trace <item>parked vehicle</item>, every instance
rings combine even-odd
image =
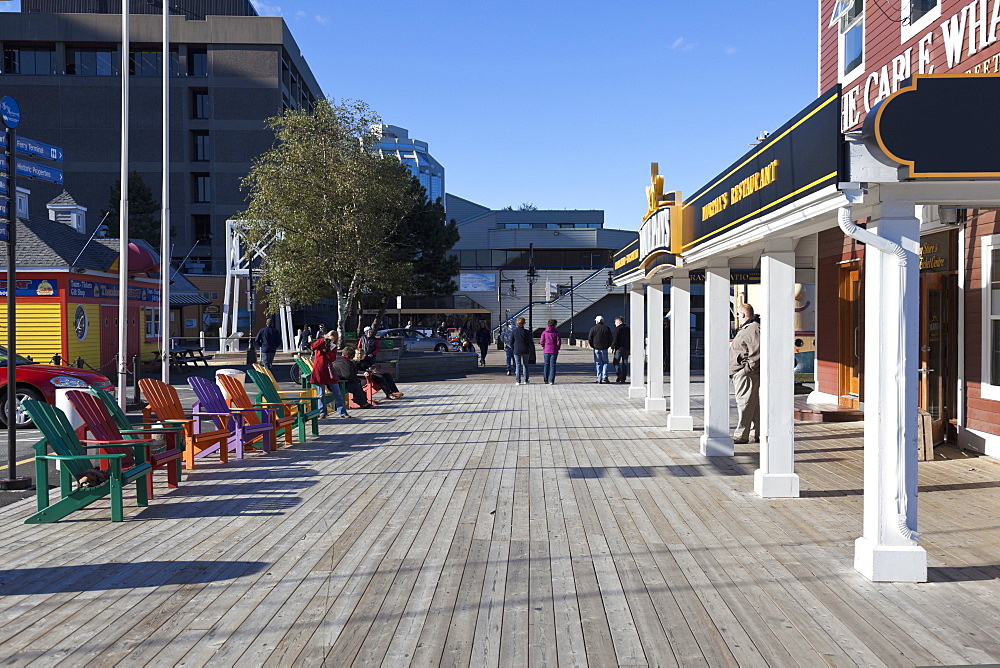
[[[458,346],[443,338],[428,336],[420,331],[403,328],[380,330],[375,335],[380,338],[403,338],[404,349],[415,352],[446,352],[450,349],[457,350]]]
[[[55,405],[56,388],[76,388],[85,389],[91,385],[114,394],[115,387],[108,378],[98,373],[73,367],[39,364],[17,355],[16,360],[16,393],[17,405],[15,420],[16,428],[30,428],[34,426],[32,420],[21,407],[21,403],[28,398]],[[0,346],[0,422],[7,425],[7,375],[8,355],[5,347]]]

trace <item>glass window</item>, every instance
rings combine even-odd
[[[909,0],[909,11],[908,22],[911,25],[919,20],[934,9],[940,4],[940,0]]]
[[[191,91],[192,97],[192,119],[209,119],[209,96],[207,90],[195,89]]]
[[[491,252],[487,250],[477,250],[476,253],[476,266],[480,268],[486,268],[490,267],[491,257]]]
[[[201,174],[197,173],[193,175],[193,201],[197,203],[207,203],[211,201],[211,178],[209,174]]]
[[[208,57],[206,49],[189,49],[188,54],[188,76],[208,76]]]
[[[208,131],[195,131],[192,133],[193,139],[193,161],[210,161],[210,137]]]
[[[10,74],[41,75],[55,74],[55,51],[48,49],[28,49],[13,48],[4,50],[4,73]]]
[[[148,339],[160,337],[160,308],[156,307],[145,307],[145,337]]]
[[[117,72],[116,62],[118,54],[110,48],[102,49],[89,49],[67,48],[65,74],[70,75],[93,76],[115,76]]]
[[[841,35],[841,45],[842,75],[847,75],[862,66],[864,58],[864,0],[854,0],[853,4],[841,19],[840,31]]]
[[[208,215],[192,215],[192,227],[195,240],[201,243],[211,243],[212,239],[211,226],[211,217]]]

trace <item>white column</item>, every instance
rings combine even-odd
[[[917,386],[919,297],[919,222],[912,203],[883,203],[875,209],[867,229],[902,247],[906,264],[902,268],[896,255],[880,252],[870,244],[866,247],[864,302],[866,333],[864,355],[864,510],[863,535],[855,543],[855,568],[873,581],[922,582],[927,580],[927,553],[916,542],[917,514]]]
[[[669,375],[670,399],[670,412],[668,416],[667,427],[669,431],[693,431],[693,420],[690,410],[690,285],[689,270],[675,270],[671,279],[670,298],[671,321],[670,326],[670,370]]]
[[[644,311],[645,303],[643,288],[643,283],[633,283],[630,287],[629,315],[630,333],[630,375],[629,398],[642,398],[646,397],[645,376],[645,315]]]
[[[665,411],[663,360],[664,356],[663,338],[664,294],[663,286],[661,281],[657,280],[647,286],[647,314],[648,358],[647,363],[649,380],[645,404],[646,410]]]
[[[760,310],[761,326],[761,380],[760,393],[761,419],[760,468],[755,471],[754,487],[757,494],[764,498],[799,497],[799,477],[794,472],[794,360],[792,347],[795,333],[794,326],[795,259],[794,240],[787,238],[770,241],[761,257],[761,285],[762,303],[755,306]]]
[[[712,259],[706,270],[705,299],[705,361],[704,384],[704,433],[700,440],[702,454],[708,456],[733,456],[734,444],[730,432],[730,386],[728,357],[730,337],[730,272],[727,258]]]

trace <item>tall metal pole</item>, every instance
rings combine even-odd
[[[129,40],[129,0],[122,0],[122,25],[121,70],[122,85],[121,108],[121,166],[120,177],[119,274],[119,298],[118,377],[118,402],[124,411],[126,404],[128,357],[127,352],[128,330],[128,251],[129,245],[128,200],[129,94],[130,47]]]
[[[575,309],[574,308],[574,280],[572,276],[570,276],[570,291],[571,313],[570,326],[569,345],[576,345],[576,340],[574,332]]]
[[[161,220],[161,264],[160,268],[161,276],[160,336],[161,340],[161,376],[162,382],[169,384],[169,351],[170,347],[169,332],[171,262],[170,227],[169,178],[170,161],[169,148],[169,102],[170,68],[169,31],[169,0],[163,0],[162,15],[162,165]]]
[[[533,286],[537,278],[535,270],[533,255],[533,242],[529,246],[529,268],[528,273],[529,295],[529,302],[528,306],[529,317],[528,321],[529,327],[529,335],[533,338]],[[528,364],[536,364],[536,355],[533,345],[529,353]]]
[[[0,482],[0,489],[14,490],[28,488],[31,484],[31,478],[16,476],[16,426],[17,404],[16,379],[16,246],[17,212],[16,159],[17,134],[15,128],[8,130],[8,208],[9,232],[7,246],[7,388],[7,453],[8,471],[7,480]]]

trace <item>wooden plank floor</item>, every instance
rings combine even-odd
[[[926,665],[1000,662],[1000,464],[980,458],[920,463],[920,528],[929,559],[931,583],[917,585],[871,584],[852,569],[853,543],[861,529],[861,424],[797,424],[797,463],[803,498],[762,501],[751,492],[756,448],[742,445],[733,458],[701,458],[695,436],[667,433],[664,414],[647,413],[621,386],[571,382],[520,386],[504,382],[409,385],[406,399],[359,413],[360,419],[323,421],[321,437],[273,454],[199,468],[145,509],[127,506],[125,523],[111,524],[106,501],[55,525],[23,526],[31,501],[0,508],[0,658],[12,665],[237,665],[241,666],[330,665]]]

